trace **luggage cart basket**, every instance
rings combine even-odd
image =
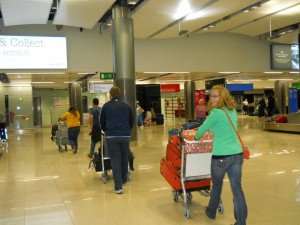
[[[55,137],[54,137],[59,150],[60,151],[62,151],[62,146],[64,146],[66,152],[67,150],[67,145],[69,144],[68,135],[68,130],[66,122],[60,121],[58,123],[58,129],[57,129]]]
[[[211,180],[211,173],[210,169],[212,153],[212,139],[205,139],[197,141],[191,141],[184,139],[182,148],[181,167],[180,174],[184,204],[184,214],[187,219],[190,218],[189,204],[192,198],[191,191],[198,191],[205,196],[209,196],[210,184],[208,187],[207,185]],[[198,180],[208,181],[203,183],[205,185],[190,189],[186,187],[189,181],[200,181]],[[221,200],[218,208],[218,212],[223,213],[224,210],[223,205]],[[176,191],[173,191],[173,197],[174,201],[176,201],[180,192]]]
[[[107,183],[107,179],[109,178],[108,173],[108,171],[112,169],[111,166],[110,158],[109,156],[107,143],[105,139],[105,134],[102,130],[101,133],[101,142],[99,152],[101,157],[101,161],[102,171],[101,179],[104,184]]]

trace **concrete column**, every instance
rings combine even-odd
[[[79,83],[73,83],[69,84],[69,94],[70,106],[74,106],[78,111],[80,115],[80,120],[82,125],[83,123],[83,114],[82,103],[81,86]]]
[[[129,8],[125,6],[121,6],[115,5],[112,11],[112,38],[113,58],[114,80],[114,84],[120,88],[122,92],[122,97],[132,108],[134,114],[136,119],[136,96],[135,73],[134,50],[133,20],[131,18],[131,12]],[[132,140],[137,140],[137,127],[135,122],[132,132]],[[120,5],[126,5],[125,3]]]
[[[279,111],[281,114],[285,114],[289,112],[287,111],[288,101],[288,95],[289,85],[288,81],[275,81],[274,85],[275,89],[275,100],[278,107]]]
[[[187,121],[194,118],[194,97],[195,83],[192,81],[188,81],[184,83],[184,89],[185,103],[186,101],[185,108],[185,117],[186,121]]]

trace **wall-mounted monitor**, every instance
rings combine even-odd
[[[271,69],[278,70],[299,70],[299,49],[298,45],[277,44],[276,44],[272,44],[274,45],[271,45]]]
[[[227,84],[226,87],[228,91],[253,91],[253,84]]]
[[[34,36],[16,36],[0,35],[0,69],[67,69],[67,48],[66,37],[56,37]]]

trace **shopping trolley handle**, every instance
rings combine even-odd
[[[184,138],[184,142],[190,144],[204,143],[208,142],[212,142],[212,140],[193,140],[195,139],[191,140],[188,140]]]

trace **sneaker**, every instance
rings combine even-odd
[[[93,156],[88,153],[87,155],[89,158],[93,158]]]
[[[72,149],[74,154],[77,153],[77,147],[74,146]]]
[[[118,190],[113,189],[114,193],[119,194],[123,194],[123,190],[122,189]]]

